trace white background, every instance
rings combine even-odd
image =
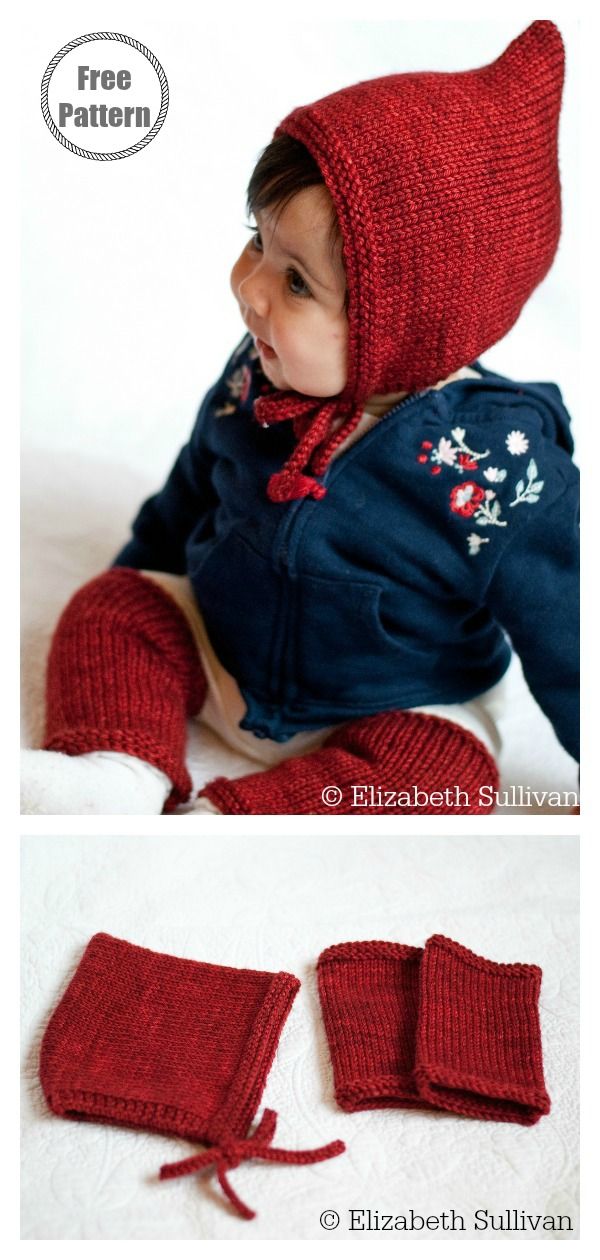
[[[413,1242],[405,1235],[348,1233],[347,1209],[366,1206],[396,1215],[413,1209],[426,1215],[454,1208],[470,1220],[477,1207],[497,1213],[511,1206],[529,1213],[570,1214],[577,1228],[578,1028],[578,844],[574,838],[480,837],[392,838],[375,832],[333,835],[320,821],[312,836],[252,835],[242,818],[243,831],[209,845],[192,836],[30,838],[23,839],[23,1238],[28,1239],[324,1239],[318,1215],[333,1207],[345,1222],[324,1240]],[[101,930],[146,947],[202,961],[294,973],[302,981],[268,1079],[263,1103],[279,1112],[278,1145],[301,1148],[342,1138],[348,1154],[312,1167],[279,1167],[252,1161],[231,1173],[233,1185],[260,1215],[250,1224],[232,1214],[212,1185],[195,1177],[157,1184],[158,1166],[199,1149],[179,1139],[59,1118],[49,1112],[40,1089],[37,1068],[40,1041],[47,1022],[92,934]],[[537,962],[544,970],[540,1006],[546,1084],[553,1103],[551,1113],[532,1128],[415,1111],[385,1110],[344,1114],[334,1104],[329,1055],[316,991],[315,962],[322,949],[340,941],[382,939],[420,945],[437,931],[498,962]],[[473,1238],[470,1234],[431,1234],[432,1240]],[[512,1234],[511,1242],[540,1235]]]

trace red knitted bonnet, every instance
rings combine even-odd
[[[161,954],[100,933],[91,938],[76,971],[51,1018],[42,1041],[39,1077],[50,1109],[60,1116],[113,1123],[174,1135],[207,1145],[206,1151],[161,1168],[162,1180],[194,1173],[213,1165],[223,1190],[240,1214],[249,1220],[254,1215],[234,1190],[226,1174],[248,1158],[303,1166],[341,1154],[344,1144],[336,1141],[310,1151],[289,1151],[273,1146],[277,1115],[266,1108],[255,1131],[247,1133],[263,1093],[280,1035],[299,986],[297,978],[285,972],[273,973],[216,965]]]
[[[322,475],[336,446],[356,424],[366,400],[373,395],[427,388],[478,357],[510,331],[524,304],[551,267],[560,235],[560,195],[557,137],[564,68],[564,50],[560,32],[550,20],[536,20],[494,62],[475,71],[396,74],[354,85],[291,112],[276,129],[302,142],[316,160],[334,204],[341,232],[349,301],[348,381],[339,399],[303,399],[299,395],[277,393],[259,401],[256,414],[264,424],[283,418],[305,417],[300,445],[282,473],[271,479],[269,496],[281,500],[324,494],[324,486],[302,475],[302,466]],[[330,437],[332,415],[343,416],[345,423]]]

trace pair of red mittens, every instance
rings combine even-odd
[[[387,942],[355,942],[333,946],[322,952],[317,965],[320,998],[333,1067],[336,1102],[345,1111],[386,1108],[419,1108],[443,1110],[478,1119],[534,1124],[551,1109],[544,1081],[538,1003],[542,972],[536,965],[495,963],[485,959],[441,935],[433,935],[423,949]]]

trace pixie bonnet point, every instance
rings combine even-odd
[[[370,395],[428,388],[477,358],[510,331],[528,297],[548,272],[557,249],[561,221],[557,139],[564,70],[564,50],[560,32],[550,20],[538,20],[531,25],[493,63],[473,71],[400,73],[353,85],[291,112],[276,129],[302,142],[316,160],[334,204],[342,236],[349,305],[348,378],[344,392],[336,399],[316,399],[280,390],[257,401],[257,418],[266,425],[285,418],[294,421],[298,445],[282,471],[269,482],[269,498],[279,501],[325,494],[325,487],[311,475],[322,476],[335,448],[353,429]],[[342,416],[343,424],[330,436],[333,416]]]

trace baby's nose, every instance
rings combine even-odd
[[[260,264],[259,264],[239,282],[238,295],[243,304],[252,309],[261,319],[267,314],[269,305],[268,286]]]

